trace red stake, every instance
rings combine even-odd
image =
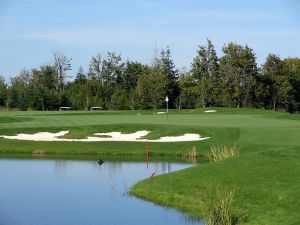
[[[146,140],[146,168],[148,168],[149,155],[149,151],[148,140]]]
[[[154,171],[151,175],[151,178],[154,177],[155,173]]]

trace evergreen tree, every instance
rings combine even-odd
[[[199,95],[197,99],[198,105],[204,108],[208,105],[212,105],[213,101],[217,102],[216,88],[213,88],[214,83],[216,86],[219,82],[218,63],[218,59],[216,53],[212,44],[210,40],[207,40],[207,46],[199,46],[196,57],[193,59],[192,68],[192,74],[196,81]]]
[[[168,96],[169,100],[169,107],[172,108],[176,108],[177,103],[178,99],[180,93],[178,79],[179,78],[178,71],[176,68],[174,63],[171,57],[171,52],[169,48],[168,46],[166,50],[163,49],[161,52],[161,57],[160,59],[162,68],[162,72],[166,77],[166,91],[165,95]]]
[[[136,96],[138,100],[138,105],[137,103],[138,108],[147,109],[151,109],[149,108],[156,109],[162,108],[165,106],[166,86],[166,77],[162,70],[162,66],[157,63],[156,63],[142,74],[142,75],[139,76],[136,88]]]
[[[137,86],[138,78],[142,75],[147,73],[148,69],[146,66],[140,63],[136,62],[131,62],[127,61],[124,73],[125,87],[126,91],[128,95],[128,101],[130,98],[129,107],[130,109],[134,109],[136,104],[135,97],[135,87]]]
[[[7,85],[3,76],[0,75],[0,107],[6,107],[7,102],[7,98],[8,92]]]
[[[211,104],[214,105],[220,105],[221,103],[220,96],[219,96],[222,90],[221,89],[221,80],[219,68],[219,60],[217,56],[216,52],[212,43],[208,38],[207,40],[207,46],[206,50],[207,54],[207,62],[208,60],[207,66],[208,76],[210,80],[211,84],[211,92],[210,90],[211,98]]]
[[[150,70],[150,74],[149,78],[150,82],[149,87],[151,88],[150,93],[151,98],[152,108],[157,109],[166,107],[165,106],[165,99],[167,92],[166,93],[167,85],[167,78],[165,72],[160,64],[157,64],[157,65],[151,68]]]
[[[90,106],[89,103],[90,102],[89,99],[87,88],[87,78],[82,67],[80,66],[76,75],[74,82],[71,83],[68,88],[68,95],[73,109],[84,109],[88,110]]]
[[[179,83],[180,89],[180,101],[179,108],[195,108],[196,106],[197,97],[199,96],[197,92],[197,85],[194,78],[190,73],[186,73],[181,75]]]
[[[114,99],[112,98],[114,90],[114,89],[117,85],[123,85],[124,83],[124,76],[123,78],[124,68],[125,64],[122,62],[121,55],[119,55],[113,52],[108,52],[107,56],[103,61],[102,74],[104,86],[104,90],[105,96],[104,96],[106,108],[110,109],[114,109],[114,104],[113,100],[116,100],[115,96]]]
[[[146,71],[143,72],[143,73],[139,75],[135,89],[135,96],[136,100],[135,107],[138,109],[148,109],[152,108],[152,101],[153,101],[152,97],[152,93],[153,89],[152,86],[153,84],[151,80],[150,72]]]

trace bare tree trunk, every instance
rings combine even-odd
[[[249,91],[247,91],[243,102],[243,106],[245,109],[249,95]]]
[[[57,91],[61,94],[64,90],[64,84],[66,77],[66,72],[67,70],[71,70],[71,59],[69,59],[65,56],[56,52],[54,54],[54,63],[56,70],[56,87]]]
[[[271,103],[273,106],[273,110],[276,111],[276,110],[277,96],[275,95],[273,95],[271,99]]]

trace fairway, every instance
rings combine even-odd
[[[150,156],[172,156],[181,157],[186,154],[194,145],[202,159],[210,150],[210,145],[235,145],[239,147],[239,156],[222,161],[200,164],[196,167],[142,181],[137,184],[132,188],[131,192],[139,197],[183,210],[196,217],[201,217],[201,205],[195,196],[202,190],[212,183],[218,180],[228,187],[235,190],[234,206],[237,212],[244,217],[242,224],[300,224],[300,200],[300,116],[284,113],[261,110],[216,108],[212,108],[216,113],[205,113],[203,109],[185,110],[170,110],[169,115],[157,115],[155,111],[108,111],[86,112],[82,111],[54,112],[0,112],[0,135],[33,134],[39,132],[58,132],[64,130],[70,131],[63,138],[85,138],[95,133],[114,132],[131,133],[143,130],[152,131],[145,136],[149,139],[157,139],[164,136],[182,135],[186,133],[196,133],[210,139],[199,141],[171,143],[150,143],[149,150]],[[92,142],[86,143],[25,141],[11,140],[0,138],[0,153],[31,153],[36,150],[43,150],[50,155],[68,154],[103,155],[124,155],[145,156],[145,144],[133,142]]]

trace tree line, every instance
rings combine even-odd
[[[56,110],[61,106],[69,106],[73,109],[86,110],[93,106],[99,106],[109,110],[124,109],[157,109],[165,107],[165,97],[169,96],[169,108],[190,108],[215,106],[232,107],[247,107],[289,111],[290,112],[300,111],[300,58],[288,58],[282,59],[277,55],[269,54],[261,67],[257,65],[255,53],[249,46],[245,46],[231,42],[225,45],[222,49],[223,55],[219,58],[211,41],[207,40],[206,44],[199,46],[191,63],[191,69],[187,71],[181,71],[177,69],[171,55],[169,47],[162,49],[159,55],[148,65],[133,61],[123,61],[120,54],[109,52],[105,56],[97,54],[91,58],[88,71],[86,73],[81,66],[72,81],[68,81],[68,74],[71,69],[71,59],[60,53],[53,53],[53,64],[45,64],[30,70],[23,70],[16,76],[11,78],[9,84],[5,81],[4,77],[0,75],[0,107],[9,109],[26,110]]]

